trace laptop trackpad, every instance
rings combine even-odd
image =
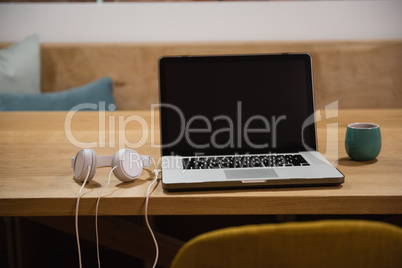
[[[246,169],[248,170],[243,169],[239,169],[239,170],[234,169],[232,170],[224,170],[227,179],[244,179],[269,178],[278,177],[277,173],[272,169]]]

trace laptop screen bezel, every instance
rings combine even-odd
[[[164,56],[159,58],[158,66],[159,94],[160,131],[161,139],[161,150],[162,156],[173,155],[191,156],[193,153],[185,153],[176,151],[174,148],[164,148],[164,143],[167,139],[167,130],[169,122],[169,118],[166,117],[162,110],[162,106],[168,102],[166,102],[167,96],[167,90],[164,86],[165,82],[165,74],[167,66],[172,63],[195,63],[200,60],[204,61],[209,59],[216,60],[218,56],[222,60],[232,61],[239,57],[280,57],[286,60],[303,59],[306,66],[306,94],[308,94],[307,98],[309,101],[308,108],[311,110],[307,113],[310,114],[308,127],[305,129],[308,131],[310,139],[306,142],[307,146],[299,151],[316,151],[317,149],[316,122],[313,78],[312,59],[310,54],[306,53],[283,53],[279,54],[256,54],[222,55],[207,55],[185,56]]]

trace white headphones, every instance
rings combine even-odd
[[[95,150],[89,149],[83,149],[78,152],[76,156],[71,159],[71,165],[73,169],[75,178],[79,181],[84,182],[88,172],[88,167],[90,167],[90,173],[87,180],[88,183],[95,175],[96,167],[105,167],[110,166],[114,168],[113,172],[118,179],[124,182],[129,182],[134,180],[142,173],[143,167],[149,167],[151,163],[150,156],[142,156],[132,149],[121,149],[112,156],[96,156]]]
[[[110,180],[110,176],[112,171],[118,179],[124,182],[129,182],[134,180],[142,174],[143,167],[149,167],[151,164],[151,160],[150,156],[142,156],[132,149],[121,149],[112,156],[96,156],[95,150],[89,149],[83,149],[78,152],[76,156],[71,159],[71,165],[76,179],[81,182],[89,182],[95,175],[95,171],[97,167],[102,167],[111,166],[112,170],[109,174],[109,181],[103,189],[98,198],[96,206],[96,236],[98,263],[100,268],[100,262],[98,238],[98,227],[97,223],[98,209],[99,202],[103,191],[109,184]],[[159,254],[159,250],[157,242],[148,220],[148,204],[151,188],[157,180],[160,170],[154,170],[155,178],[148,188],[145,201],[145,217],[146,223],[154,241],[156,250],[156,254],[153,268],[156,267]],[[82,267],[80,243],[79,243],[78,220],[79,203],[81,196],[81,192],[85,185],[83,183],[78,194],[76,205],[75,224],[78,250],[79,262],[79,267]]]

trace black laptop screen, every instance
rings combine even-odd
[[[256,154],[282,152],[293,152],[316,148],[315,126],[313,118],[314,108],[311,67],[311,60],[308,54],[280,54],[274,55],[201,56],[183,57],[164,57],[160,59],[159,66],[161,133],[162,155],[198,155]]]

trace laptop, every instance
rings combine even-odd
[[[177,56],[161,57],[159,61],[160,112],[162,168],[162,185],[165,190],[187,190],[298,186],[325,185],[338,185],[344,182],[344,175],[327,161],[317,150],[316,130],[311,56],[307,54],[260,54],[254,55]]]

